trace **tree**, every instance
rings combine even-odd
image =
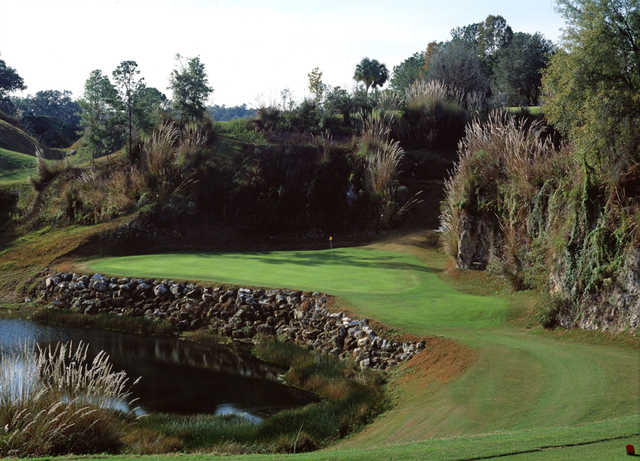
[[[415,53],[397,66],[394,66],[392,76],[390,80],[391,88],[395,91],[402,93],[415,81],[421,78],[425,61],[425,52],[420,51]]]
[[[99,70],[93,70],[85,83],[84,97],[80,102],[82,109],[82,122],[86,129],[85,138],[94,159],[101,155],[108,154],[119,148],[122,142],[120,128],[122,119],[120,110],[117,91],[107,76]]]
[[[214,90],[208,86],[208,78],[206,72],[205,65],[201,62],[199,57],[193,57],[183,62],[181,56],[177,54],[176,58],[179,64],[179,68],[172,71],[170,79],[170,87],[173,91],[173,106],[177,110],[181,117],[188,119],[198,119],[203,117],[206,109],[205,104],[209,96]]]
[[[160,120],[161,114],[168,110],[168,99],[164,94],[154,87],[143,86],[136,94],[135,103],[133,107],[133,122],[135,127],[145,133],[150,133]]]
[[[541,76],[542,71],[547,65],[554,49],[553,44],[538,33],[532,35],[527,33],[518,32],[513,35],[511,42],[497,53],[497,57],[493,72],[492,94],[506,104],[511,105],[537,105],[540,94]]]
[[[22,78],[14,68],[7,66],[4,60],[0,60],[0,99],[6,98],[8,94],[14,91],[27,89]]]
[[[482,24],[478,31],[478,47],[483,56],[488,57],[495,56],[498,51],[509,45],[513,36],[513,32],[504,17],[489,15]]]
[[[308,73],[309,87],[310,92],[314,95],[314,98],[317,103],[321,103],[324,94],[326,90],[326,85],[322,81],[322,77],[323,73],[320,71],[319,67],[314,67],[310,73]]]
[[[338,86],[336,86],[327,93],[325,105],[326,109],[331,113],[340,113],[343,117],[343,122],[346,126],[350,126],[351,122],[350,115],[354,106],[353,98],[349,95],[348,91]]]
[[[80,117],[81,109],[79,104],[71,98],[71,91],[45,90],[39,91],[34,95],[23,98],[11,98],[23,127],[47,146],[56,147],[66,147],[75,141],[80,127]]]
[[[564,49],[554,55],[543,77],[544,110],[547,117],[556,128],[570,137],[589,168],[599,171],[609,182],[614,171],[622,172],[631,165],[640,161],[640,3],[636,0],[559,0],[558,5],[568,23],[563,42]]]
[[[424,61],[422,69],[422,74],[423,76],[427,75],[430,66],[431,58],[436,51],[442,46],[442,42],[431,41],[433,42],[428,43],[427,48],[424,54]]]
[[[486,93],[489,88],[489,78],[480,58],[472,47],[466,42],[457,38],[440,46],[436,49],[431,57],[427,77],[430,80],[439,80],[449,85],[458,89],[466,94],[472,92]]]
[[[121,62],[117,68],[113,71],[112,75],[115,81],[115,87],[118,93],[119,99],[124,106],[127,118],[128,134],[128,144],[129,152],[132,152],[132,132],[134,108],[136,104],[141,92],[145,86],[143,78],[139,76],[140,72],[137,63],[131,60]]]
[[[234,106],[214,105],[207,108],[214,120],[219,121],[227,121],[242,118],[248,118],[255,117],[258,112],[254,109],[248,108],[246,104]]]
[[[495,62],[495,58],[498,51],[507,46],[510,42],[513,36],[512,30],[505,19],[499,15],[497,16],[489,15],[484,21],[453,29],[451,33],[453,41],[460,41],[466,44],[466,46],[474,51],[480,59],[487,75],[491,76],[493,72],[493,66]]]
[[[353,78],[358,82],[362,82],[365,86],[365,91],[368,95],[368,91],[371,87],[375,88],[384,85],[388,78],[388,71],[385,65],[374,59],[372,60],[366,57],[358,64],[357,64]]]
[[[5,61],[0,59],[0,109],[4,110],[8,113],[13,113],[15,109],[8,97],[9,93],[18,90],[24,90],[26,87],[22,78],[13,68],[6,65]]]

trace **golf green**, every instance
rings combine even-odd
[[[499,325],[505,320],[509,305],[503,298],[472,295],[457,290],[439,276],[440,268],[426,265],[410,254],[360,247],[318,251],[287,251],[256,253],[218,253],[160,254],[106,258],[87,262],[87,267],[97,272],[130,276],[223,282],[235,284],[322,291],[339,296],[357,308],[364,308],[374,317],[392,315],[391,323],[398,327],[407,328],[428,325],[433,328],[444,327],[485,327]]]

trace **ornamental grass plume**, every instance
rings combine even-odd
[[[129,379],[124,371],[116,372],[107,355],[103,351],[90,360],[88,353],[88,344],[59,343],[44,349],[25,344],[18,352],[0,352],[0,446],[0,456],[40,456],[105,452],[117,452],[121,447],[118,411],[112,409],[118,402],[127,408],[131,407]]]

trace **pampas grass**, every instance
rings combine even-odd
[[[101,352],[90,361],[87,344],[60,343],[43,349],[26,345],[19,352],[0,352],[0,432],[0,456],[40,456],[72,453],[115,452],[121,447],[115,413],[110,409],[116,401],[129,403],[129,379],[125,372],[115,372],[107,354]]]

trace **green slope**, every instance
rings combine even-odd
[[[37,158],[33,156],[20,153],[0,148],[0,184],[5,184],[23,181],[27,179],[34,174],[37,166]]]
[[[19,128],[9,123],[4,120],[0,119],[0,148],[6,149],[11,151],[24,153],[31,155],[35,155],[38,148],[42,149],[39,143],[35,139]]]
[[[337,295],[361,315],[376,319],[402,332],[424,336],[444,335],[471,347],[477,359],[461,376],[448,382],[420,378],[419,373],[407,379],[396,377],[389,386],[396,397],[396,405],[363,431],[339,443],[335,450],[303,457],[310,459],[460,459],[512,452],[513,445],[564,445],[640,433],[640,355],[637,347],[607,340],[593,341],[597,334],[586,338],[556,334],[537,329],[529,330],[509,321],[528,299],[526,294],[511,294],[495,290],[483,274],[463,274],[456,278],[444,272],[446,260],[438,251],[426,249],[420,239],[409,242],[318,252],[281,252],[242,254],[170,254],[102,259],[88,262],[86,266],[95,271],[147,277],[211,280],[242,284],[317,289]],[[588,459],[616,459],[609,456],[589,458],[591,451],[602,455],[618,445],[603,442],[588,448],[561,449],[517,455],[517,459],[538,459],[542,456],[565,460],[584,455]],[[442,359],[454,361],[459,358],[453,356]],[[429,378],[430,367],[423,372]],[[503,435],[485,436],[489,432]]]

